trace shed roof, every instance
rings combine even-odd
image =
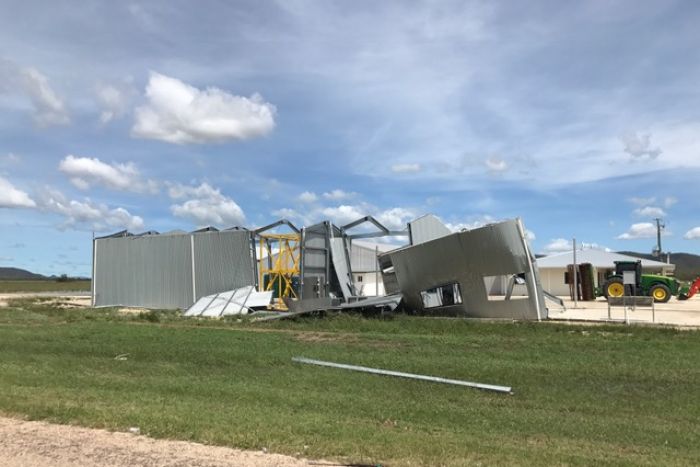
[[[613,267],[615,261],[635,261],[641,259],[643,268],[674,270],[676,265],[642,258],[634,257],[613,252],[596,249],[576,250],[576,260],[578,264],[589,263],[598,268],[606,268]],[[573,251],[570,251],[562,253],[554,254],[537,259],[537,265],[540,269],[547,268],[566,268],[567,265],[573,263]]]

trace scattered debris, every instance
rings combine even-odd
[[[246,314],[256,308],[265,308],[269,305],[273,295],[273,291],[261,292],[257,292],[253,286],[247,286],[241,288],[204,297],[201,298],[185,311],[184,316],[216,317]]]
[[[460,380],[448,379],[440,377],[428,376],[367,367],[343,364],[299,357],[293,357],[292,361],[299,363],[309,364],[369,373],[383,375],[400,377],[447,384],[457,385],[498,392],[501,393],[513,394],[511,387],[502,386],[478,383]]]
[[[352,301],[342,304],[337,308],[341,310],[378,311],[393,311],[397,309],[403,300],[403,297],[401,293],[389,295],[365,298],[363,297],[357,297],[357,300]]]
[[[138,435],[141,433],[139,427],[131,427],[128,429],[129,433],[133,434]]]
[[[124,361],[128,359],[129,353],[124,353],[126,354],[121,354],[114,357],[114,360]]]

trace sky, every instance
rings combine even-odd
[[[328,219],[340,225],[370,214],[394,230],[424,213],[434,213],[455,231],[518,216],[524,221],[534,252],[549,253],[570,249],[571,239],[590,247],[650,252],[656,243],[655,217],[664,220],[662,244],[664,251],[700,253],[700,3],[692,1],[389,1],[157,1],[141,2],[0,0],[0,266],[14,266],[45,274],[90,275],[91,238],[125,229],[134,232],[240,226],[258,227],[284,217],[301,226]]]

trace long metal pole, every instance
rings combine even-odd
[[[196,278],[195,257],[194,234],[190,234],[191,257],[191,261],[192,293],[192,303],[195,303],[197,301],[196,286]]]
[[[97,253],[96,246],[95,234],[93,230],[92,235],[92,251],[93,255],[92,262],[92,266],[91,289],[91,306],[94,307],[96,306],[96,291],[95,287],[96,269],[96,257]]]
[[[535,272],[532,259],[533,258],[530,252],[526,236],[524,227],[520,218],[517,218],[517,225],[523,246],[528,262],[529,272],[529,276],[527,281],[529,294],[534,295],[537,318],[539,322],[541,319],[541,308],[544,304],[541,305],[540,300],[540,294],[538,291]]]
[[[379,272],[378,257],[378,246],[375,246],[375,254],[374,258],[375,266],[375,296],[379,296],[378,289]]]
[[[577,269],[576,246],[576,240],[577,239],[573,238],[573,267],[574,299],[574,308],[577,308],[578,294],[578,273]]]
[[[460,380],[449,379],[438,377],[399,372],[352,365],[342,364],[293,356],[292,361],[300,363],[311,364],[315,365],[363,372],[383,375],[400,377],[440,383],[464,386],[504,393],[512,394],[512,388],[510,387],[486,384],[472,382]]]

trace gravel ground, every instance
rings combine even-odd
[[[41,422],[20,420],[0,417],[0,464],[5,467],[26,467],[31,466],[54,467],[129,467],[134,466],[167,467],[269,466],[292,467],[309,466],[309,461],[288,456],[204,445],[190,442],[151,439],[145,436],[65,425],[58,425]]]

